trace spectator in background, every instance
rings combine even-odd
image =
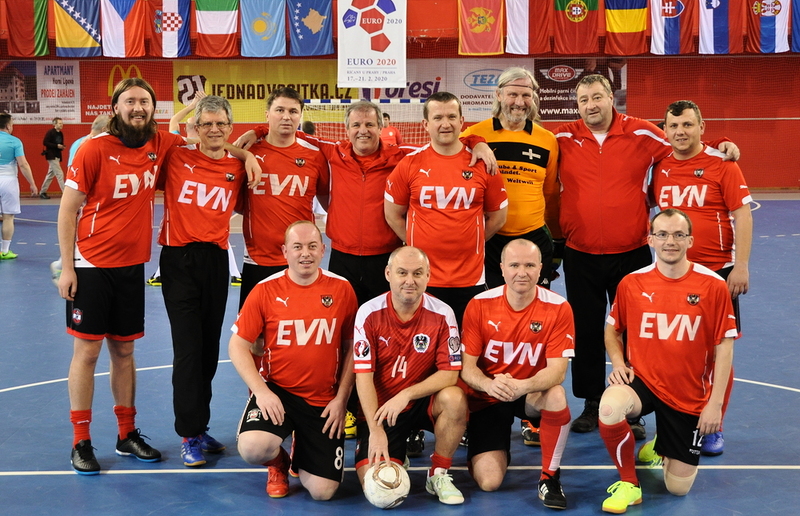
[[[383,111],[383,127],[381,131],[380,139],[385,145],[402,146],[404,143],[398,129],[390,125],[390,115]]]
[[[10,245],[14,232],[14,217],[21,212],[20,207],[20,199],[19,182],[17,177],[18,169],[21,169],[30,186],[32,196],[38,194],[30,166],[25,157],[22,142],[12,135],[13,129],[13,121],[11,115],[3,112],[0,116],[0,215],[2,215],[2,247],[0,247],[0,260],[14,259],[18,256],[10,250]]]
[[[46,133],[43,140],[43,144],[45,148],[44,154],[48,163],[48,171],[42,184],[40,191],[40,198],[45,199],[50,199],[47,191],[53,179],[56,178],[63,193],[64,187],[64,175],[61,167],[62,151],[65,147],[63,133],[62,134],[63,122],[61,118],[57,117],[53,119],[53,128]]]

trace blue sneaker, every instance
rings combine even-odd
[[[207,464],[201,446],[201,436],[195,437],[186,439],[182,442],[181,455],[184,465],[188,467],[195,467]]]
[[[714,432],[716,433],[705,435],[703,438],[700,453],[705,456],[717,456],[722,454],[724,450],[724,441],[722,432]]]
[[[218,441],[207,433],[205,432],[196,438],[199,440],[200,446],[203,452],[212,453],[220,453],[226,449],[226,446]]]

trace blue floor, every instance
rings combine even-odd
[[[295,514],[308,511],[317,514],[348,514],[378,511],[365,501],[352,471],[354,443],[347,441],[345,480],[334,501],[314,503],[294,479],[289,497],[273,501],[264,494],[265,470],[248,466],[236,454],[235,431],[248,392],[227,359],[227,330],[234,319],[239,289],[231,287],[212,410],[211,433],[229,448],[201,469],[184,468],[179,458],[179,439],[172,430],[171,385],[171,347],[168,324],[159,287],[147,287],[147,335],[137,343],[137,424],[166,459],[153,465],[114,455],[116,425],[107,380],[108,362],[106,353],[98,364],[92,429],[93,443],[104,473],[95,477],[78,477],[69,466],[71,430],[66,382],[72,339],[64,333],[64,304],[50,281],[48,266],[58,256],[55,225],[57,206],[36,202],[23,206],[12,247],[20,258],[0,263],[0,338],[3,354],[0,373],[0,514],[44,515],[61,514]],[[800,277],[795,273],[800,253],[800,201],[761,201],[754,212],[755,230],[751,267],[751,291],[742,300],[744,336],[736,342],[735,371],[736,381],[725,425],[726,451],[721,457],[702,459],[698,478],[690,494],[682,499],[666,493],[659,470],[641,470],[644,504],[629,509],[627,514],[714,515],[763,514],[798,514],[800,475],[800,308]],[[410,496],[397,511],[412,513],[473,514],[547,512],[536,497],[540,453],[514,437],[512,467],[499,493],[481,493],[465,471],[465,451],[461,448],[454,459],[453,477],[467,498],[464,506],[443,506],[424,490],[424,477],[428,458],[412,459]],[[598,514],[607,487],[618,479],[597,432],[570,435],[563,461],[562,481],[568,500],[569,514]],[[234,235],[235,253],[242,259],[242,235]],[[571,398],[573,417],[581,412],[581,402]],[[147,268],[148,275],[155,270],[158,251],[154,246],[153,261]],[[654,421],[648,416],[648,433],[654,433]],[[564,293],[561,279],[553,287]]]

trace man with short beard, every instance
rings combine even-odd
[[[88,141],[80,147],[70,168],[58,215],[58,233],[63,269],[58,283],[60,295],[66,299],[67,332],[74,337],[73,356],[69,371],[68,386],[74,435],[71,462],[77,473],[85,475],[99,474],[100,466],[94,455],[89,429],[94,385],[94,370],[105,338],[111,361],[110,380],[119,430],[116,446],[117,454],[149,462],[160,461],[161,454],[146,443],[135,424],[135,381],[134,340],[144,335],[144,263],[150,261],[154,196],[157,175],[170,148],[185,143],[182,137],[158,130],[154,118],[156,99],[152,87],[140,77],[122,80],[115,88],[111,101],[113,113],[106,132]]]

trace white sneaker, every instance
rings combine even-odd
[[[426,483],[426,489],[428,493],[436,495],[441,503],[452,505],[461,504],[465,501],[462,493],[453,485],[452,476],[444,472],[428,477]]]

